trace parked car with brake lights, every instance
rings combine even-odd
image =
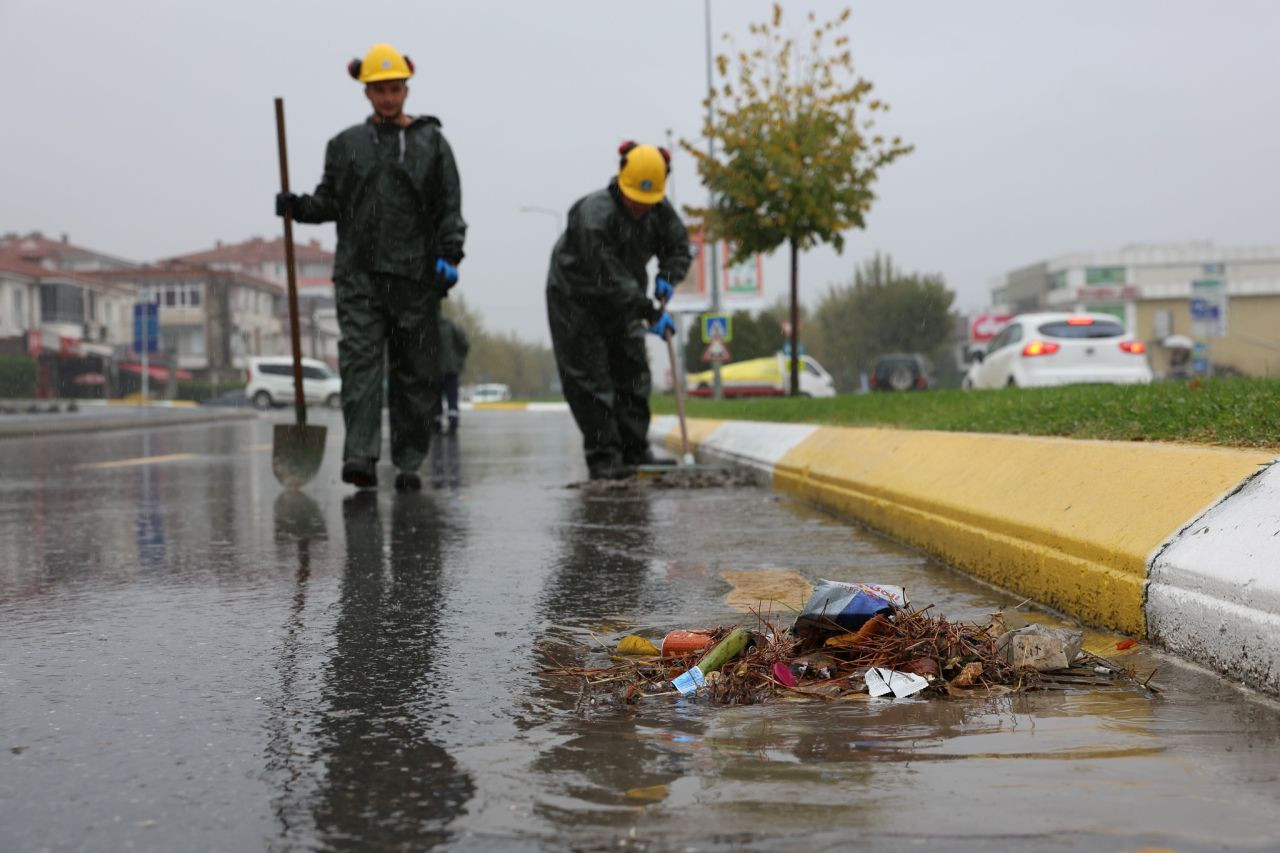
[[[982,352],[978,352],[962,383],[963,388],[1031,387],[1085,383],[1123,384],[1149,383],[1153,380],[1147,357],[1145,344],[1128,333],[1124,325],[1111,314],[1045,312],[1015,316]]]

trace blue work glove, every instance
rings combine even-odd
[[[448,291],[458,283],[459,273],[456,266],[443,258],[438,258],[435,267],[435,282],[442,298],[447,298]]]
[[[675,334],[675,326],[671,316],[667,311],[662,311],[658,319],[653,325],[649,327],[648,331],[653,334],[664,340],[668,337]]]
[[[299,200],[299,196],[295,194],[281,192],[276,194],[275,201],[275,211],[277,216],[283,217],[287,214],[296,219],[297,204]]]
[[[668,302],[674,296],[674,287],[668,280],[662,277],[656,278],[654,286],[655,298],[664,303]]]

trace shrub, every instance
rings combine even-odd
[[[0,398],[35,398],[37,389],[38,377],[37,363],[35,359],[19,356],[0,356]]]

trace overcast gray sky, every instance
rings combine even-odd
[[[562,209],[607,181],[616,167],[615,146],[624,138],[658,142],[699,133],[705,80],[703,2],[693,0],[404,3],[229,0],[203,4],[153,0],[0,0],[0,51],[10,75],[0,95],[0,231],[68,232],[75,243],[143,261],[280,231],[270,207],[278,183],[271,98],[286,98],[293,186],[308,191],[319,178],[326,139],[365,116],[367,104],[344,64],[376,41],[391,41],[417,63],[407,111],[438,115],[459,159],[469,233],[461,287],[491,328],[547,341],[542,293],[555,219],[518,211],[523,204]],[[1277,243],[1280,124],[1275,91],[1280,75],[1280,3],[1267,0],[1041,2],[851,2],[856,67],[894,107],[879,125],[918,147],[884,173],[866,231],[851,233],[843,257],[821,248],[801,258],[802,296],[810,303],[876,250],[889,252],[903,268],[943,274],[964,309],[984,307],[990,279],[1004,271],[1063,252],[1192,239],[1238,244]],[[712,0],[713,30],[745,37],[747,22],[768,16],[768,2]],[[673,191],[681,204],[703,199],[689,156],[676,155]],[[781,252],[764,266],[768,296],[785,293],[785,256]],[[806,11],[837,12],[845,3],[787,3],[787,19],[798,28]],[[333,246],[333,226],[299,226],[298,236]]]

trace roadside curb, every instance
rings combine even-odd
[[[1272,453],[1163,443],[1108,442],[1021,436],[746,422],[693,420],[689,425],[690,441],[703,455],[752,466],[769,473],[775,488],[915,546],[957,568],[1099,626],[1149,638],[1178,653],[1269,692],[1280,693],[1280,525],[1273,508],[1280,504],[1280,469]],[[670,449],[679,449],[678,422],[668,416],[653,419],[651,435]]]
[[[134,415],[121,415],[105,417],[89,412],[40,415],[19,415],[0,417],[0,439],[117,430],[162,427],[256,419],[257,412],[233,411],[211,411],[180,407],[145,409]]]
[[[459,408],[464,411],[482,410],[524,411],[537,412],[568,412],[569,408],[567,402],[505,402],[467,403],[460,403]]]

